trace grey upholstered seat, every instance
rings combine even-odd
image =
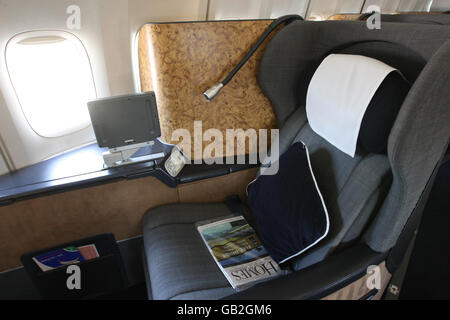
[[[340,177],[337,181],[346,182],[346,186],[339,190],[336,206],[327,202],[327,206],[332,206],[331,219],[341,220],[343,229],[331,234],[341,238],[336,243],[362,236],[365,242],[376,252],[386,252],[393,247],[447,147],[450,134],[450,109],[448,103],[450,92],[447,84],[450,77],[450,30],[449,26],[394,23],[382,23],[382,29],[372,33],[362,22],[342,21],[328,21],[323,23],[305,22],[295,22],[280,31],[269,44],[261,61],[259,77],[261,87],[274,106],[281,132],[280,150],[284,150],[299,132],[293,122],[298,122],[304,131],[300,133],[302,140],[311,135],[307,125],[300,124],[306,121],[301,106],[305,103],[304,71],[308,66],[332,53],[362,54],[381,60],[400,70],[413,85],[401,108],[389,137],[387,159],[393,179],[386,196],[379,205],[374,205],[372,198],[366,205],[375,209],[372,221],[367,225],[367,209],[362,209],[356,218],[342,206],[350,200],[343,195],[358,184],[353,178],[345,179],[345,172],[355,165],[351,160],[335,153],[332,146],[322,145],[326,151],[311,161],[318,163],[318,158],[331,157],[332,172],[326,178]],[[383,188],[386,162],[360,153],[362,163],[370,158],[381,163],[375,174],[379,175],[381,192]],[[335,199],[328,189],[326,181],[319,186],[331,201]],[[316,167],[315,174],[320,175],[328,168]],[[319,143],[321,137],[316,137],[306,144]],[[299,261],[301,268],[306,264]],[[366,172],[359,177],[364,179]],[[335,246],[330,243],[329,250]],[[315,250],[325,250],[320,247]]]
[[[381,21],[386,22],[409,23],[431,24],[442,25],[450,25],[450,14],[420,14],[408,13],[410,14],[382,14]]]
[[[184,205],[168,205],[159,207],[151,211],[145,218],[143,223],[145,255],[146,263],[148,269],[152,295],[154,299],[217,299],[233,293],[234,291],[212,258],[198,233],[195,222],[226,216],[231,214],[226,205],[222,204],[186,204]]]
[[[305,124],[293,141],[303,141],[308,147],[314,172],[322,193],[326,202],[330,218],[330,231],[327,237],[313,251],[305,253],[297,261],[295,265],[296,270],[306,267],[322,260],[334,249],[343,242],[351,241],[358,237],[368,221],[387,193],[390,182],[390,168],[387,156],[383,155],[366,154],[363,150],[358,150],[356,156],[352,158],[340,151],[313,132],[309,125]]]
[[[269,43],[260,64],[259,79],[261,87],[271,101],[277,116],[280,133],[280,152],[285,151],[294,141],[301,140],[307,145],[310,152],[312,165],[330,215],[330,232],[325,240],[295,261],[292,266],[296,271],[323,260],[340,246],[351,245],[354,240],[363,241],[375,252],[388,252],[394,245],[418,201],[440,158],[446,150],[450,133],[450,110],[448,102],[450,98],[450,28],[446,26],[384,23],[382,30],[372,31],[366,28],[363,22],[334,21],[330,22],[295,22],[280,31]],[[387,155],[369,154],[359,148],[354,158],[347,156],[312,131],[305,116],[304,71],[310,65],[334,50],[347,53],[364,54],[382,60],[401,70],[414,85],[404,102],[390,135]],[[185,298],[221,298],[232,292],[226,280],[214,263],[195,229],[195,222],[230,214],[225,205],[219,204],[192,205],[187,203],[158,208],[149,212],[144,220],[144,234],[146,258],[153,296],[158,299]]]

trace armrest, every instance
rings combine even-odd
[[[226,164],[226,158],[222,159],[223,164],[213,164],[209,165],[205,163],[199,164],[189,164],[184,167],[177,179],[179,183],[187,183],[211,178],[225,175],[247,169],[254,168],[259,166],[259,164],[249,164],[249,155],[245,155],[245,164],[238,164],[236,155],[234,158],[234,164]]]
[[[276,279],[258,284],[248,289],[224,298],[227,300],[293,300],[320,299],[344,287],[365,275],[368,266],[373,265],[377,265],[385,259],[386,254],[374,252],[366,245],[360,244],[346,249],[334,255],[319,263],[304,269]]]

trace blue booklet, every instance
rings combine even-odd
[[[65,247],[67,248],[60,249],[53,251],[34,257],[33,256],[33,261],[39,266],[42,271],[47,271],[66,266],[79,263],[85,261],[85,260],[79,251],[77,247]]]

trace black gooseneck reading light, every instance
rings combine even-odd
[[[361,15],[358,19],[360,21],[365,21],[377,12],[375,11],[370,11],[372,12],[368,12]]]
[[[277,27],[283,23],[289,23],[295,20],[304,20],[301,16],[297,15],[286,15],[277,19],[271,23],[264,33],[253,46],[245,56],[233,69],[220,83],[216,84],[207,90],[203,94],[208,102],[212,100],[221,90],[225,86],[230,82],[235,75],[242,67],[251,57],[256,51],[264,41]]]

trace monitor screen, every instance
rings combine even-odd
[[[126,95],[95,100],[87,103],[93,127],[99,147],[107,147],[110,149],[152,141],[161,135],[160,127],[155,96],[154,92],[147,92],[149,93]]]

